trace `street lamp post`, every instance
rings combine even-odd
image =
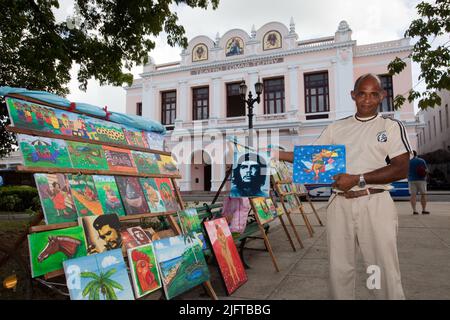
[[[253,98],[252,92],[250,90],[249,92],[247,100],[246,98],[247,86],[243,80],[241,83],[239,89],[240,95],[242,100],[247,104],[248,110],[248,116],[249,120],[248,124],[249,134],[249,143],[250,147],[253,147],[253,137],[252,133],[253,125],[253,106],[255,102],[260,103],[260,96],[263,90],[263,85],[258,79],[258,81],[255,85],[256,98]]]

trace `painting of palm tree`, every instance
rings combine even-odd
[[[134,297],[126,265],[120,248],[101,253],[68,260],[63,262],[65,274],[71,300],[134,300]]]
[[[118,299],[114,289],[123,290],[123,287],[117,282],[109,278],[118,271],[113,268],[106,272],[107,273],[100,272],[100,276],[92,272],[82,272],[81,275],[82,278],[90,278],[94,279],[90,281],[83,290],[82,296],[85,297],[89,294],[89,300],[100,300],[100,293],[104,300],[116,300]]]

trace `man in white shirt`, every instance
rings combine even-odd
[[[330,280],[332,296],[336,299],[355,299],[356,251],[360,247],[366,268],[373,265],[372,270],[380,270],[380,286],[374,288],[375,296],[380,299],[404,299],[397,250],[397,236],[398,220],[396,207],[388,191],[390,183],[407,177],[411,152],[405,128],[400,121],[378,115],[378,107],[386,94],[378,77],[372,74],[366,74],[357,79],[354,90],[350,93],[356,105],[357,111],[355,115],[336,121],[325,129],[314,144],[318,145],[335,144],[343,144],[346,148],[346,161],[347,173],[334,176],[333,194],[330,198],[327,213],[327,230],[330,265]],[[274,151],[273,157],[293,162],[293,152]]]

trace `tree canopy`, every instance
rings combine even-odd
[[[174,5],[206,9],[211,5],[213,9],[217,8],[219,0],[119,0],[115,1],[105,0],[74,0],[75,12],[63,22],[56,22],[54,11],[59,8],[59,0],[0,0],[0,86],[22,87],[27,89],[48,91],[63,96],[69,93],[70,70],[75,63],[81,66],[77,75],[81,90],[86,90],[89,79],[94,78],[102,85],[107,84],[120,86],[126,83],[131,85],[133,78],[131,73],[122,72],[125,69],[130,70],[133,66],[148,63],[148,53],[156,47],[152,38],[165,31],[169,45],[186,47],[188,43],[183,26],[179,24],[177,14],[173,11]],[[4,102],[2,104],[0,118],[0,158],[11,152],[11,143],[15,141],[8,132],[3,132],[6,122]]]
[[[419,98],[418,106],[421,110],[441,105],[441,99],[439,95],[439,90],[450,90],[450,39],[447,38],[447,42],[440,44],[433,48],[433,43],[437,37],[448,35],[450,32],[450,0],[435,0],[434,3],[424,1],[415,6],[421,18],[413,20],[405,33],[405,37],[418,37],[417,41],[414,45],[411,54],[407,57],[420,65],[420,70],[419,81],[425,81],[425,89],[422,93],[412,88],[409,92],[406,99],[403,95],[397,95],[394,100],[394,107],[397,109],[401,107],[408,98],[409,103]],[[388,66],[388,70],[392,75],[400,73],[407,65],[403,59],[396,57]]]
[[[147,62],[149,52],[155,47],[155,42],[150,37],[159,35],[162,31],[166,31],[168,44],[172,46],[179,45],[183,47],[188,46],[184,27],[179,24],[177,14],[170,9],[172,4],[188,6],[192,8],[207,8],[211,4],[213,9],[217,8],[219,0],[119,0],[115,1],[105,0],[75,0],[75,13],[64,22],[56,22],[54,10],[59,8],[59,0],[0,0],[0,51],[2,55],[0,62],[0,86],[4,85],[43,90],[63,95],[68,93],[67,85],[70,80],[70,71],[73,63],[79,64],[78,80],[81,89],[85,90],[89,79],[93,77],[103,84],[119,85],[132,83],[132,74],[122,72],[124,67],[129,70],[135,65]]]

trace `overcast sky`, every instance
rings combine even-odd
[[[334,35],[340,21],[346,20],[353,32],[352,39],[357,41],[357,45],[393,40],[401,38],[413,19],[417,17],[415,6],[420,0],[373,0],[369,1],[357,0],[278,0],[274,1],[264,0],[221,0],[217,10],[192,9],[186,6],[174,7],[178,14],[179,20],[186,30],[186,36],[190,39],[199,35],[205,35],[214,40],[217,32],[221,35],[233,28],[240,28],[250,33],[253,24],[257,29],[269,22],[276,21],[283,23],[289,27],[290,17],[294,19],[299,40],[303,40]],[[72,101],[79,101],[101,106],[107,105],[110,110],[125,112],[125,90],[121,87],[101,86],[94,80],[89,81],[87,92],[79,91],[76,78],[77,70],[75,66],[72,70],[72,80],[69,86],[71,92],[68,98]],[[180,60],[181,48],[177,47],[173,48],[166,44],[165,34],[161,34],[156,40],[156,47],[150,54],[158,64]],[[73,0],[62,0],[60,9],[55,13],[58,21],[66,16],[73,13]],[[136,79],[142,71],[142,65],[130,70]],[[418,68],[414,65],[413,72],[413,85],[417,83]]]

